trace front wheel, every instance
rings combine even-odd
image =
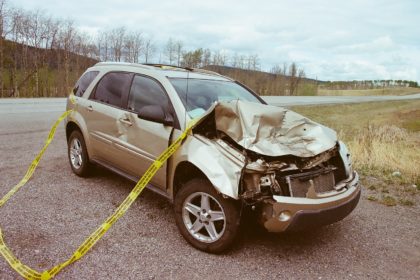
[[[224,198],[217,192],[209,181],[205,179],[197,178],[186,183],[179,191],[176,195],[174,203],[176,223],[182,235],[191,245],[200,250],[212,253],[219,253],[229,248],[234,242],[238,232],[240,221],[240,213],[238,203],[231,199]]]

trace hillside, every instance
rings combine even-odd
[[[276,74],[260,71],[251,70],[236,68],[227,66],[209,65],[202,68],[209,70],[214,71],[223,75],[228,76],[246,85],[261,95],[317,95],[317,86],[319,81],[303,77],[289,76],[280,74]]]
[[[0,97],[41,97],[66,96],[73,85],[80,75],[90,66],[98,61],[91,58],[58,48],[37,48],[3,39],[2,42],[3,47],[2,56],[2,60],[0,57],[0,70],[1,74],[0,85]]]
[[[2,40],[0,51],[0,97],[61,97],[67,95],[78,78],[87,68],[95,64],[98,60],[76,52],[75,48],[67,50],[61,46],[55,46],[51,43],[50,48],[37,48],[7,40]],[[205,65],[203,69],[214,71],[234,79],[246,85],[261,95],[356,95],[399,95],[420,92],[416,82],[408,81],[381,80],[375,81],[349,81],[331,82],[314,80],[298,74],[292,76],[218,65]]]

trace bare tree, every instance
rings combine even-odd
[[[111,29],[109,38],[110,44],[112,51],[113,57],[111,58],[115,61],[121,61],[123,55],[124,45],[124,40],[125,34],[126,32],[125,27],[118,27],[118,28]]]
[[[287,63],[283,63],[283,65],[279,64],[274,65],[271,69],[270,72],[275,75],[274,80],[271,85],[270,91],[271,93],[275,93],[277,95],[286,95],[287,81],[287,76],[286,78],[288,67]]]
[[[258,54],[249,54],[247,60],[247,69],[250,70],[255,70],[253,71],[259,70],[259,63],[260,65]]]
[[[149,63],[149,61],[153,56],[156,50],[156,48],[153,42],[152,38],[148,38],[145,40],[144,47],[144,51],[145,63]]]
[[[133,32],[131,32],[126,35],[124,39],[125,55],[125,61],[134,63],[138,63],[140,54],[143,49],[143,37],[141,32],[137,31]]]
[[[3,97],[4,81],[4,42],[5,38],[8,33],[8,12],[6,4],[6,0],[0,0],[0,97]]]
[[[39,10],[31,11],[7,7],[6,0],[0,0],[0,96],[5,96],[5,91],[9,91],[12,96],[59,96],[58,92],[67,93],[74,80],[89,66],[97,60],[103,60],[126,61],[136,63],[142,58],[148,64],[157,51],[157,47],[150,37],[145,37],[138,31],[127,30],[123,27],[100,31],[94,40],[88,33],[81,32],[71,20],[63,21],[52,17]],[[241,81],[245,81],[261,93],[275,93],[295,95],[305,74],[295,63],[274,66],[272,70],[273,75],[267,75],[256,71],[260,69],[260,61],[257,54],[241,54],[236,53],[229,58],[223,50],[210,51],[210,49],[198,48],[191,50],[187,50],[183,42],[169,38],[166,44],[160,48],[159,60],[174,65],[197,68],[207,66]],[[338,86],[371,88],[378,85],[370,81],[355,81],[352,83]],[[379,81],[383,86],[410,85],[405,81]],[[235,67],[253,71],[245,71],[218,66],[224,66],[229,64]],[[5,81],[5,70],[9,79]]]
[[[23,64],[25,59],[22,54],[20,56],[18,45],[19,43],[23,44],[24,39],[23,39],[23,26],[25,15],[24,11],[21,9],[14,8],[10,10],[10,23],[9,21],[10,34],[9,34],[11,41],[17,44],[11,44],[10,51],[12,64],[10,68],[10,74],[11,92],[10,96],[19,97],[20,95],[17,74],[18,61],[19,63],[19,60],[24,68]],[[21,48],[21,52],[23,52],[25,48],[23,45]]]
[[[108,61],[110,58],[110,43],[109,45],[110,36],[109,32],[103,30],[98,33],[96,41],[97,41],[97,48],[99,52],[99,59],[103,61]]]
[[[170,65],[172,65],[175,63],[176,59],[176,44],[172,38],[169,38],[165,47],[164,52],[164,53],[168,60]]]
[[[44,42],[48,42],[49,28],[49,24],[50,18],[44,17],[45,11],[38,10],[29,13],[25,16],[27,17],[26,24],[24,29],[27,42],[27,44],[35,48],[31,51],[32,57],[32,61],[33,69],[24,80],[28,80],[32,76],[34,76],[35,82],[35,96],[40,96],[39,74],[39,70],[40,66],[43,66],[44,57],[45,53],[41,51],[41,46],[42,48]]]
[[[64,72],[65,70],[64,78],[64,82],[65,94],[67,94],[67,92],[70,88],[69,82],[70,62],[70,57],[71,51],[73,48],[74,43],[76,35],[76,29],[75,29],[73,21],[68,20],[63,23],[59,34],[60,42],[60,46],[63,51],[64,55]]]
[[[210,49],[206,48],[208,49],[204,49],[203,52],[202,58],[202,62],[200,67],[204,67],[211,64],[211,53]]]
[[[297,92],[298,86],[300,82],[305,76],[304,70],[299,68],[298,67],[294,61],[289,67],[289,91],[289,95],[293,95],[297,94]]]
[[[213,62],[212,64],[221,66],[225,66],[227,61],[227,57],[225,53],[222,51],[218,50],[214,53],[213,58]]]
[[[248,62],[248,58],[244,55],[236,53],[235,53],[232,59],[231,66],[235,68],[243,69],[247,69]]]
[[[177,66],[180,66],[181,64],[182,55],[183,49],[183,42],[178,40],[175,44],[175,50],[177,62]]]

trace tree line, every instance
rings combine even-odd
[[[329,81],[320,83],[320,87],[325,89],[338,90],[353,90],[374,89],[388,88],[411,87],[418,87],[418,83],[416,81],[404,80],[394,80],[388,79],[390,80],[370,80],[338,81]]]
[[[222,50],[211,50],[207,48],[188,49],[182,41],[170,37],[165,44],[159,46],[153,37],[138,30],[130,30],[122,26],[98,31],[95,35],[81,31],[71,19],[66,20],[55,18],[40,10],[30,11],[9,5],[5,0],[0,0],[0,97],[37,97],[66,96],[77,79],[86,69],[99,61],[119,61],[135,63],[147,63],[168,64],[181,67],[196,68],[212,68],[246,84],[261,94],[286,95],[294,95],[298,93],[299,85],[305,82],[305,71],[295,63],[272,66],[271,73],[260,72],[261,66],[258,54],[248,54],[234,53]],[[225,69],[237,69],[234,71]]]

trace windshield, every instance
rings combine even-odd
[[[183,78],[171,78],[170,80],[183,103],[190,117],[194,118],[202,115],[215,101],[222,101],[239,100],[260,103],[260,100],[245,88],[234,82],[230,81],[195,79],[188,79],[188,101],[186,96],[187,84],[187,79]]]

